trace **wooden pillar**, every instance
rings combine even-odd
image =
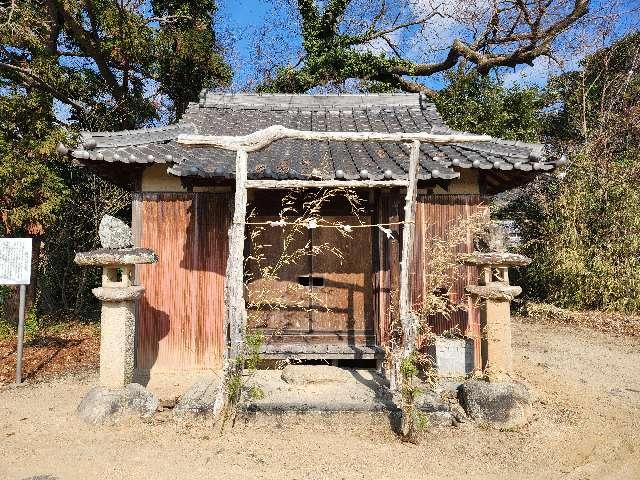
[[[393,190],[391,196],[389,206],[389,223],[397,223],[389,227],[393,232],[395,239],[388,239],[387,261],[389,266],[389,306],[391,314],[388,319],[389,330],[387,332],[387,339],[389,339],[391,325],[396,322],[399,314],[400,265],[400,251],[401,225],[399,224],[403,219],[400,214],[401,210],[401,204],[398,190]]]
[[[414,352],[418,335],[418,322],[411,308],[410,275],[410,263],[412,256],[414,244],[418,165],[420,150],[420,141],[412,141],[409,163],[408,179],[404,211],[405,209],[402,239],[402,250],[400,268],[399,313],[402,331],[402,342],[400,351],[394,353],[393,364],[390,381],[391,390],[398,393],[401,387],[400,368],[402,361],[407,358]]]
[[[380,192],[377,209],[378,215],[376,222],[383,224],[393,224],[388,227],[392,232],[394,238],[389,238],[377,228],[374,232],[378,239],[378,250],[374,253],[378,258],[379,271],[377,280],[379,288],[378,295],[377,340],[380,346],[385,347],[389,346],[392,325],[394,321],[393,316],[397,317],[398,311],[400,244],[401,232],[399,223],[402,219],[399,214],[400,210],[399,204],[400,200],[398,188],[393,190]]]
[[[227,349],[225,360],[234,363],[236,358],[243,352],[246,332],[246,313],[244,295],[244,279],[243,274],[245,225],[247,197],[246,183],[247,179],[247,152],[239,149],[236,156],[236,179],[233,221],[229,231],[229,253],[226,272],[226,281],[224,293],[225,311],[225,330]]]
[[[233,376],[241,373],[243,366],[243,362],[238,360],[244,351],[246,332],[246,312],[244,296],[244,260],[245,230],[247,195],[247,151],[239,149],[236,154],[235,185],[233,220],[228,232],[229,246],[224,293],[225,312],[224,325],[224,341],[223,368],[221,381],[217,391],[212,412],[215,418],[224,409],[228,402],[227,387]]]

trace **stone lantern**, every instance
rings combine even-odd
[[[121,247],[130,242],[130,233],[126,224],[112,217],[105,217],[100,226],[100,234],[103,247],[113,245],[119,248],[104,248],[76,254],[75,263],[81,266],[102,267],[102,285],[92,290],[93,294],[101,301],[100,383],[105,388],[121,388],[132,382],[134,371],[136,308],[136,301],[144,292],[144,287],[134,284],[134,275],[135,265],[157,263],[157,255],[150,249]],[[104,233],[108,230],[120,230],[118,240],[109,240],[109,236]]]
[[[521,287],[510,285],[509,280],[509,267],[516,266],[525,266],[532,262],[530,258],[522,255],[504,252],[476,252],[462,256],[461,261],[466,265],[479,267],[479,280],[477,285],[468,285],[466,290],[474,300],[481,303],[481,323],[484,327],[485,340],[483,344],[483,358],[486,362],[484,368],[485,373],[491,380],[502,380],[510,377],[512,370],[512,358],[510,304],[512,300],[522,292]]]

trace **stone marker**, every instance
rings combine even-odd
[[[98,232],[101,244],[103,248],[116,249],[127,248],[133,246],[131,228],[126,223],[119,219],[109,215],[104,215],[100,222]]]

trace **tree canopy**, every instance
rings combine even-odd
[[[0,96],[0,189],[0,234],[9,235],[38,235],[43,233],[45,227],[53,222],[68,190],[47,161],[59,140],[64,139],[64,133],[55,123],[51,109],[42,99],[39,93],[31,93],[26,95],[10,95]]]
[[[460,1],[445,2],[429,1],[392,1],[329,0],[321,2],[314,0],[296,0],[296,7],[301,26],[303,54],[297,65],[284,65],[259,88],[263,91],[302,93],[314,87],[352,79],[373,82],[376,89],[398,89],[411,92],[424,92],[435,97],[435,91],[425,85],[424,79],[458,67],[484,74],[496,68],[532,64],[537,57],[553,55],[554,41],[588,13],[589,0],[501,0],[496,2]],[[402,37],[412,36],[408,47],[400,45]]]
[[[96,129],[104,128],[119,129],[135,128],[157,118],[167,105],[172,115],[181,115],[189,100],[196,100],[201,88],[225,85],[230,81],[231,71],[224,59],[213,29],[213,20],[216,7],[213,0],[97,1],[82,2],[25,0],[20,2],[3,3],[1,13],[3,25],[0,31],[0,81],[2,87],[19,93],[36,90],[69,107],[72,118],[83,128]]]
[[[189,101],[197,100],[201,88],[228,86],[232,73],[214,31],[215,0],[89,0],[24,0],[0,3],[0,193],[0,235],[35,237],[30,304],[38,298],[50,308],[57,306],[77,310],[85,309],[90,275],[78,271],[73,262],[74,251],[97,247],[97,225],[103,213],[116,214],[131,204],[128,194],[85,172],[81,172],[56,154],[56,144],[61,141],[70,142],[78,130],[111,130],[132,129],[175,120],[184,112]]]
[[[491,135],[500,138],[530,142],[538,142],[542,133],[543,125],[540,113],[544,106],[544,96],[541,90],[534,87],[504,86],[500,79],[489,76],[483,76],[476,72],[464,73],[455,72],[446,75],[446,84],[437,94],[434,100],[439,112],[450,127],[459,130]]]
[[[165,122],[181,114],[202,88],[227,85],[231,78],[230,68],[224,60],[213,29],[215,4],[212,0],[102,1],[79,2],[27,0],[0,4],[0,61],[0,188],[3,192],[0,221],[6,233],[40,234],[53,222],[68,189],[57,172],[55,144],[73,134],[73,129],[109,130],[138,128],[160,120]]]

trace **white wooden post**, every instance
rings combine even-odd
[[[411,147],[405,206],[404,223],[402,231],[402,249],[400,269],[399,315],[402,329],[402,345],[393,352],[391,375],[390,382],[392,391],[397,394],[401,387],[400,368],[402,361],[414,352],[416,345],[418,330],[418,321],[411,309],[410,272],[410,262],[412,257],[415,232],[415,221],[418,168],[420,148],[420,142],[415,140]]]
[[[247,152],[243,150],[238,150],[236,156],[236,179],[233,221],[229,231],[229,255],[227,265],[225,291],[225,321],[228,331],[228,340],[229,344],[228,357],[233,363],[239,355],[243,353],[246,328],[246,315],[244,295],[244,280],[243,276],[245,228],[247,196],[246,182],[247,178]]]
[[[222,376],[214,404],[213,413],[216,417],[220,413],[227,403],[227,385],[232,376],[241,373],[243,365],[238,359],[244,350],[246,331],[246,313],[244,295],[244,280],[243,276],[245,227],[247,196],[246,184],[247,180],[247,151],[237,149],[236,158],[234,209],[233,220],[228,233],[229,245],[224,294],[225,311],[224,326],[224,342],[226,346],[224,351]]]

